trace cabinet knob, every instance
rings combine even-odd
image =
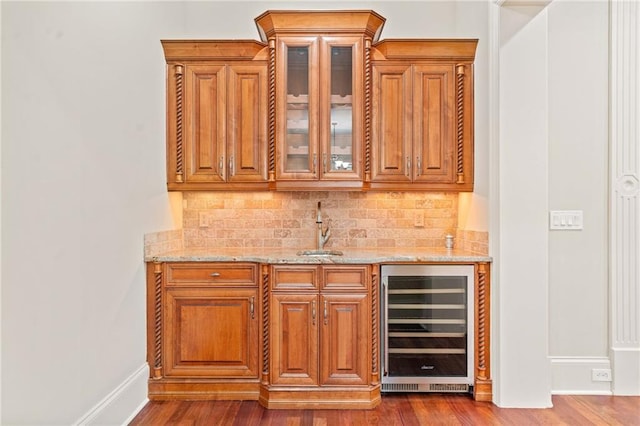
[[[250,300],[250,309],[251,319],[254,319],[255,317],[255,298],[253,295]]]
[[[219,277],[220,275],[220,273],[218,272],[214,272],[209,275],[212,277]]]

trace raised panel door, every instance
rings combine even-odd
[[[227,106],[227,153],[228,159],[227,182],[262,182],[267,180],[267,95],[268,91],[267,82],[267,68],[263,65],[230,65],[228,69],[229,79],[229,86]]]
[[[455,104],[454,89],[454,65],[414,65],[413,133],[414,159],[413,178],[414,182],[452,183],[456,182],[454,160],[455,148],[454,127]]]
[[[372,148],[371,175],[372,182],[404,182],[408,183],[412,181],[411,164],[413,155],[412,146],[412,121],[411,66],[407,64],[400,65],[374,65],[373,70]]]
[[[364,385],[369,383],[369,368],[370,348],[368,344],[370,340],[369,326],[370,308],[367,294],[321,294],[322,315],[321,338],[321,370],[320,385]]]
[[[166,341],[164,348],[164,375],[168,377],[258,377],[259,339],[259,316],[255,309],[259,306],[256,289],[192,289],[170,288],[165,291],[164,330]]]
[[[286,294],[272,293],[271,311],[273,315],[271,322],[271,384],[278,385],[318,385],[318,294]]]
[[[223,182],[225,178],[226,104],[226,70],[225,65],[206,64],[208,65],[185,65],[185,72],[184,115],[186,119],[185,140],[185,153],[187,160],[185,164],[185,182]]]

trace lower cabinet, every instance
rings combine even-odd
[[[272,299],[273,320],[272,325],[271,378],[270,383],[276,385],[368,385],[368,375],[367,371],[369,354],[368,346],[369,322],[366,312],[371,312],[367,295],[324,294],[319,296],[314,294],[273,294]]]
[[[380,402],[379,385],[372,385],[372,316],[375,312],[371,302],[371,282],[369,265],[318,266],[314,265],[274,265],[271,269],[269,352],[269,368],[268,383],[263,383],[260,400],[262,404],[270,408],[372,408]]]
[[[258,285],[259,265],[248,263],[229,263],[178,262],[174,263],[148,263],[148,359],[151,369],[149,384],[149,399],[257,399],[259,392],[261,341],[260,291]]]
[[[376,407],[381,402],[379,341],[380,323],[379,313],[380,295],[378,290],[379,264],[300,264],[265,264],[246,262],[147,262],[147,358],[150,369],[148,398],[152,400],[201,399],[257,400],[267,408],[307,409],[364,409]],[[475,265],[475,372],[474,399],[484,401],[492,400],[492,384],[490,370],[490,274],[486,262]]]

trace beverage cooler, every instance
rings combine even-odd
[[[474,309],[474,267],[470,265],[382,265],[381,270],[382,297],[381,318],[382,392],[472,392],[474,367]]]

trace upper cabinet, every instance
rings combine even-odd
[[[373,79],[372,142],[371,189],[473,191],[473,65],[477,40],[386,40],[375,45],[375,53],[372,61]]]
[[[168,189],[173,190],[328,190],[473,191],[473,66],[477,40],[432,40],[422,39],[378,40],[385,19],[371,10],[345,10],[341,11],[268,11],[254,19],[262,40],[163,41],[167,67],[167,155]]]
[[[275,179],[277,189],[362,189],[364,175],[363,156],[365,144],[365,82],[368,77],[366,64],[369,47],[384,24],[384,18],[371,11],[343,11],[339,12],[317,11],[267,11],[255,20],[264,41],[268,43],[275,58],[273,73],[275,77],[274,109]]]
[[[167,177],[168,190],[263,189],[267,189],[268,170],[267,165],[267,98],[268,94],[266,48],[264,44],[254,41],[162,41],[167,63]]]

